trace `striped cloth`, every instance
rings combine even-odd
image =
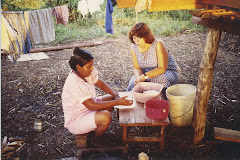
[[[158,63],[156,51],[156,43],[160,41],[159,39],[155,39],[148,51],[144,53],[145,54],[139,52],[136,44],[132,44],[131,47],[136,55],[139,66],[142,68],[143,73],[145,73],[153,69],[158,67]],[[165,73],[153,78],[152,78],[145,80],[151,82],[156,83],[160,83],[164,85],[165,87],[169,87],[169,86],[177,83],[179,78],[180,73],[181,75],[181,70],[180,68],[174,60],[169,52],[168,68],[167,69]],[[134,86],[134,82],[136,78],[135,75],[131,78],[131,79],[127,88],[127,92],[128,91],[132,90]]]
[[[9,38],[11,42],[11,45],[8,51],[8,48],[7,50],[12,57],[14,61],[18,58],[20,54],[25,54],[30,52],[31,47],[31,43],[27,29],[24,19],[23,12],[21,11],[2,11],[3,18],[2,16],[1,18],[3,19],[4,27],[5,27],[9,37],[4,37],[4,39],[7,38]]]
[[[6,19],[2,14],[1,17],[1,50],[2,50],[6,53],[7,53],[11,56],[12,56],[15,61],[18,58],[15,56],[19,56],[20,52],[21,54],[19,43],[18,45],[17,33],[14,28],[12,28]]]

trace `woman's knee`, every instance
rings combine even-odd
[[[112,119],[112,117],[110,112],[106,110],[100,110],[102,111],[97,111],[95,115],[95,121],[97,126],[102,125],[109,125],[111,123]]]

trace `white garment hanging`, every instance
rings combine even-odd
[[[98,0],[100,5],[104,3],[104,0]]]
[[[92,14],[98,11],[101,11],[100,5],[100,1],[96,0],[87,0],[89,12]]]
[[[79,10],[83,17],[84,17],[88,14],[89,10],[88,9],[88,5],[86,0],[82,0],[78,2],[78,12]]]

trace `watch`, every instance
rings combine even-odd
[[[144,73],[144,74],[145,77],[143,78],[148,79],[148,76]]]

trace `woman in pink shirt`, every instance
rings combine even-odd
[[[65,124],[64,125],[71,133],[76,134],[83,134],[87,133],[91,131],[95,131],[93,140],[92,141],[93,144],[98,145],[102,139],[100,136],[104,134],[107,129],[108,129],[111,122],[112,118],[110,111],[112,110],[114,105],[131,105],[132,101],[128,100],[124,97],[120,98],[117,92],[116,92],[108,85],[100,79],[98,77],[98,71],[93,65],[93,59],[92,55],[88,52],[79,48],[75,48],[72,56],[69,62],[70,66],[72,69],[67,78],[64,85],[62,95],[62,105],[63,107]],[[101,97],[96,97],[96,93],[95,86],[109,94]]]

